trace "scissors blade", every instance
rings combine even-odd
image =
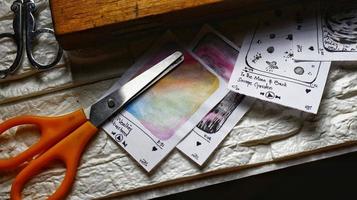
[[[149,69],[139,75],[128,82],[120,88],[116,90],[104,97],[99,101],[90,107],[89,116],[89,121],[97,127],[103,123],[117,111],[141,94],[164,76],[178,65],[183,62],[184,58],[181,52],[177,51]]]

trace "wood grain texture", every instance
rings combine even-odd
[[[80,31],[103,26],[115,23],[121,23],[149,16],[153,16],[170,12],[180,10],[206,5],[223,1],[224,0],[202,0],[198,1],[186,0],[52,0],[51,2],[53,19],[56,26],[57,34],[65,34],[73,32]]]
[[[260,8],[271,7],[278,2],[289,0],[51,0],[50,3],[56,36],[63,48],[67,50],[78,49],[100,45],[104,42],[116,41],[119,37],[125,41],[128,36],[138,37],[138,33],[142,35],[144,31],[168,28],[177,24],[186,24],[195,22],[212,17],[216,17],[230,13],[240,14],[258,10]]]

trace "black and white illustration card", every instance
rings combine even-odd
[[[261,17],[261,19],[252,30],[245,38],[232,75],[229,84],[229,88],[233,91],[260,99],[312,113],[317,113],[324,89],[330,66],[330,62],[295,62],[293,58],[294,56],[293,49],[293,32],[295,12],[295,7],[282,10],[277,10],[265,13]]]
[[[343,0],[341,1],[320,1],[320,3],[313,6],[303,6],[298,10],[298,14],[296,16],[296,21],[294,37],[294,59],[304,61],[352,61],[357,60],[357,1],[347,1]]]
[[[199,165],[203,165],[205,162],[218,146],[240,120],[249,109],[254,100],[243,95],[226,90],[226,96],[212,109],[204,117],[189,134],[177,147],[180,151],[190,158]],[[208,26],[205,26],[198,35],[191,47],[192,53],[199,61],[215,70],[218,75],[224,79],[227,84],[233,69],[239,52],[239,48],[216,31]]]

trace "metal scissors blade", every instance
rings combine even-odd
[[[177,51],[166,58],[157,64],[136,77],[118,89],[106,96],[96,103],[90,107],[89,115],[89,119],[92,123],[94,125],[98,127],[100,125],[105,121],[118,110],[150,87],[168,73],[178,65],[184,60],[183,54]]]

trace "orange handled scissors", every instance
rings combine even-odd
[[[80,109],[72,113],[63,116],[55,117],[47,117],[25,116],[16,117],[0,124],[0,134],[9,129],[15,126],[26,124],[33,124],[39,127],[41,134],[39,142],[33,145],[28,149],[15,157],[5,160],[0,160],[0,170],[8,170],[13,169],[31,160],[20,172],[16,177],[12,185],[11,192],[11,199],[16,200],[20,200],[22,191],[24,186],[29,180],[52,162],[58,160],[64,163],[66,167],[66,173],[63,181],[57,190],[49,199],[56,200],[60,200],[65,199],[69,192],[74,181],[81,155],[87,143],[97,132],[99,127],[110,117],[124,106],[143,92],[183,61],[183,54],[180,52],[175,52],[154,66],[139,75],[118,89],[104,97],[96,103],[85,109]]]

